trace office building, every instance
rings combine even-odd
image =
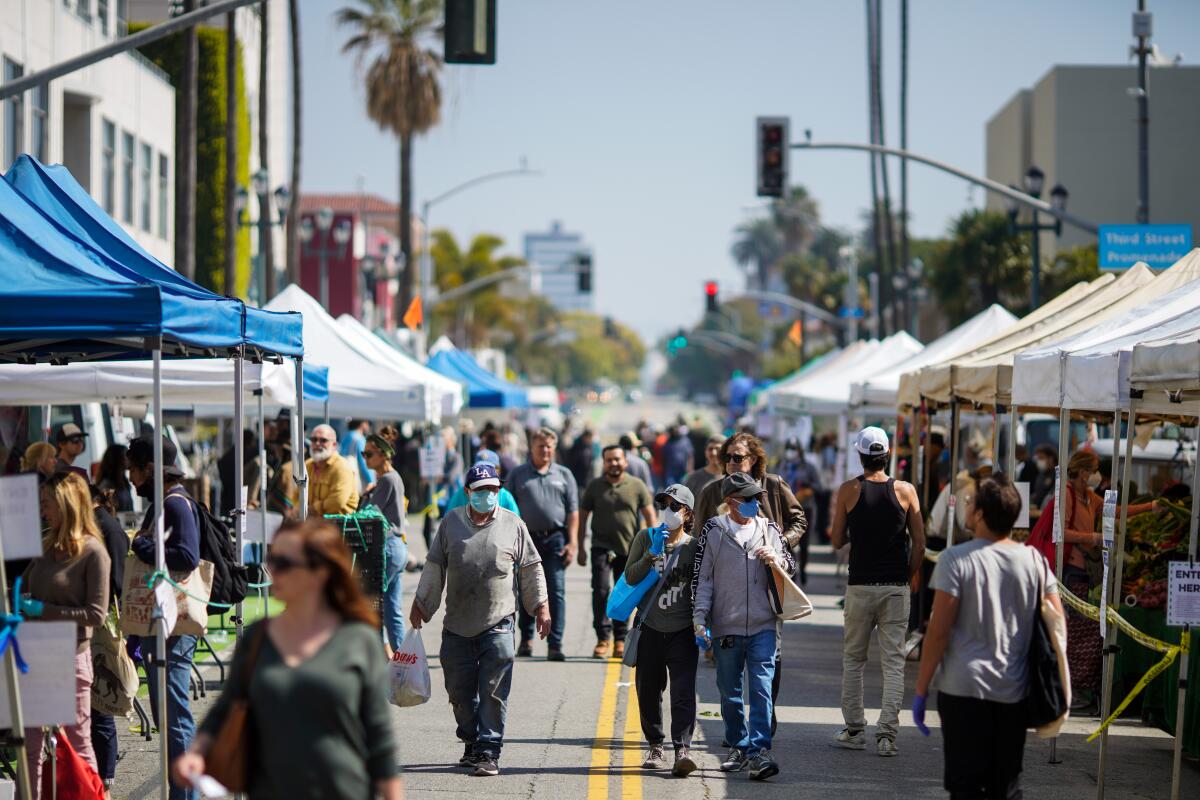
[[[542,295],[557,309],[565,311],[579,310],[592,311],[594,306],[592,291],[580,292],[580,271],[578,265],[581,256],[592,260],[593,253],[591,247],[585,243],[582,234],[563,231],[561,222],[555,220],[547,233],[527,233],[524,237],[524,257],[531,269],[529,292]],[[595,277],[593,260],[593,281]]]

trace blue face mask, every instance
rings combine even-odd
[[[744,518],[751,519],[757,516],[759,511],[759,504],[758,500],[751,500],[737,504],[737,508],[738,514]]]
[[[479,513],[484,514],[489,513],[497,507],[498,503],[498,492],[482,491],[480,491],[470,493],[469,501],[472,509]]]

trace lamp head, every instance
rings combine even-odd
[[[1030,166],[1024,178],[1024,184],[1026,192],[1035,198],[1040,197],[1044,186],[1045,175],[1043,171],[1036,166]]]
[[[1052,207],[1059,211],[1065,211],[1069,194],[1067,190],[1059,183],[1054,186],[1050,193],[1051,203]]]
[[[316,220],[317,228],[322,232],[328,232],[332,226],[334,213],[330,207],[327,206],[320,209],[317,213]]]
[[[282,221],[287,215],[291,200],[290,191],[286,184],[281,184],[274,190],[274,197],[276,205],[278,209],[279,219]]]
[[[1019,212],[1020,208],[1020,204],[1017,200],[1010,197],[1006,197],[1005,200],[1008,213],[1010,217],[1015,218]],[[1015,191],[1021,191],[1018,187],[1012,184],[1009,184],[1009,188]]]
[[[243,187],[239,186],[235,191],[234,206],[236,213],[240,219],[245,211],[248,199],[248,191]]]
[[[269,175],[265,170],[259,169],[252,175],[252,187],[255,194],[260,196],[268,192],[268,185]]]
[[[314,225],[311,217],[305,217],[300,221],[299,230],[299,237],[301,241],[306,244],[310,243],[314,234]]]
[[[349,219],[342,219],[333,230],[333,237],[335,242],[339,245],[344,245],[351,239],[352,227]]]

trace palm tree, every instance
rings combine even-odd
[[[292,200],[288,208],[286,229],[286,273],[290,282],[300,284],[299,263],[299,238],[298,233],[301,168],[301,104],[302,94],[299,22],[299,0],[289,0],[289,26],[291,57],[292,97],[292,144],[291,165],[289,182]]]
[[[338,24],[354,31],[342,47],[343,53],[356,53],[360,69],[370,61],[365,70],[368,116],[383,129],[394,132],[399,140],[400,205],[399,232],[404,269],[397,307],[398,315],[403,314],[415,293],[417,266],[413,257],[411,160],[414,136],[430,129],[439,121],[441,101],[439,78],[442,59],[430,46],[442,27],[443,0],[354,0],[354,5],[340,9],[334,16]]]
[[[734,242],[731,248],[731,255],[739,265],[748,271],[753,270],[759,288],[766,290],[769,272],[784,252],[783,239],[773,219],[769,218],[757,218],[738,226],[735,232],[738,238]]]

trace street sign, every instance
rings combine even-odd
[[[777,319],[791,317],[795,312],[789,307],[777,302],[763,300],[759,302],[758,309],[760,317]]]
[[[1156,224],[1152,225],[1100,225],[1099,230],[1099,269],[1114,270],[1128,269],[1140,261],[1155,269],[1166,269],[1187,254],[1192,249],[1192,228],[1190,224]]]
[[[864,310],[860,307],[855,308],[841,308],[838,315],[842,318],[851,318],[860,319],[864,317]]]

